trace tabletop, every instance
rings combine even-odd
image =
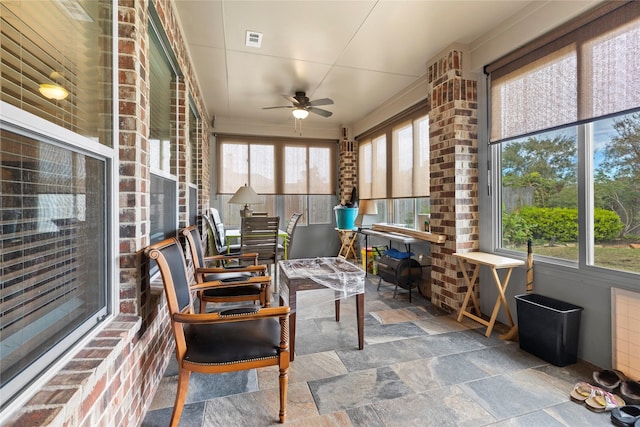
[[[471,263],[484,265],[496,268],[510,268],[524,265],[524,261],[493,254],[481,252],[456,253],[453,256],[463,259]]]

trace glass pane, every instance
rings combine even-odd
[[[371,194],[372,198],[385,198],[387,194],[387,175],[386,136],[384,135],[374,139],[372,142],[373,146],[372,173],[372,189]]]
[[[372,169],[373,165],[372,160],[372,142],[369,140],[359,143],[358,166],[358,189],[360,198],[367,199],[371,198],[373,174]]]
[[[331,224],[335,218],[332,203],[332,196],[328,195],[309,195],[308,222],[308,224]]]
[[[175,145],[172,141],[172,134],[171,129],[176,119],[171,113],[172,109],[172,102],[175,103],[174,75],[160,42],[155,33],[151,30],[149,51],[150,65],[150,127],[149,131],[150,165],[152,169],[160,170],[168,174],[176,174],[174,162],[175,156]]]
[[[248,163],[249,148],[248,144],[240,143],[222,143],[220,151],[220,164],[224,166],[220,171],[218,178],[219,186],[219,193],[234,195],[239,187],[249,183],[249,161]]]
[[[392,197],[408,197],[412,196],[413,173],[413,134],[412,123],[408,123],[403,126],[392,131]]]
[[[578,208],[577,177],[577,132],[575,126],[558,131],[543,133],[501,144],[502,247],[523,252],[527,252],[527,239],[532,238],[534,245],[534,253],[574,261],[578,260]]]
[[[58,344],[74,330],[106,307],[107,284],[106,279],[107,244],[106,201],[107,197],[106,162],[60,147],[21,136],[2,129],[0,141],[1,183],[0,211],[2,222],[0,285],[2,292],[0,343],[2,351],[1,376],[2,388],[23,371],[28,378],[22,384],[27,383],[40,372],[27,368]],[[4,390],[2,400],[9,397]]]
[[[507,75],[497,79],[491,83],[491,142],[536,131],[575,122],[578,118],[577,79],[577,57],[574,45],[569,45]]]
[[[415,199],[409,198],[411,199],[393,199],[393,224],[404,226],[410,228],[414,228],[415,222]]]
[[[250,144],[250,179],[248,183],[258,194],[275,194],[275,168],[274,145],[266,145]]]
[[[305,195],[284,195],[285,217],[285,224],[280,224],[283,229],[289,219],[294,213],[298,212],[304,214],[299,219],[297,225],[305,225],[307,216],[305,207],[307,196]]]
[[[413,125],[414,143],[413,150],[414,148],[413,177],[413,196],[418,197],[427,197],[430,193],[430,153],[429,130],[429,119],[428,115],[414,121]]]
[[[307,151],[306,147],[286,146],[284,150],[285,155],[284,162],[284,171],[285,175],[284,188],[284,194],[304,194],[307,192],[308,184],[307,167],[308,169],[307,158]]]
[[[331,184],[332,182],[330,173],[334,170],[331,166],[333,160],[332,155],[332,150],[327,147],[310,147],[308,152],[309,154],[309,169],[308,173],[309,179],[309,188],[308,192],[311,194],[331,194],[332,192]]]
[[[640,112],[593,122],[593,151],[592,162],[594,169],[593,191],[594,197],[593,226],[592,233],[594,245],[594,264],[601,267],[640,273],[640,245],[640,233]]]
[[[177,212],[176,181],[173,179],[151,174],[150,185],[150,243],[156,243],[176,235],[177,223]]]
[[[109,147],[113,146],[112,125],[112,73],[111,58],[112,0],[95,1],[79,0],[73,2],[73,12],[62,1],[45,1],[17,0],[0,2],[0,75],[0,100]],[[54,90],[46,93],[45,87]]]

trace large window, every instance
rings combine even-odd
[[[429,121],[426,105],[418,104],[388,121],[358,137],[358,187],[360,199],[377,199],[378,214],[374,222],[386,222],[422,230],[424,226],[425,216],[429,214],[430,169],[429,164]]]
[[[491,78],[491,142],[499,148],[493,151],[499,164],[501,191],[496,194],[501,211],[500,248],[525,251],[527,239],[533,239],[535,254],[584,265],[640,273],[640,254],[635,248],[640,242],[640,97],[640,83],[632,77],[640,74],[640,57],[637,52],[640,41],[640,2],[609,2],[590,16],[599,15],[595,18],[580,18],[561,29],[557,35],[546,36],[547,43],[534,49],[527,47],[487,67]]]
[[[251,205],[254,211],[272,214],[282,212],[287,220],[295,212],[302,212],[303,216],[298,224],[331,224],[333,214],[331,201],[335,190],[336,141],[320,140],[306,140],[247,137],[218,135],[217,139],[218,155],[218,191],[223,219],[226,226],[237,226],[240,222],[239,205],[229,205],[228,201],[238,188],[248,183],[263,199],[263,203]]]
[[[115,251],[109,237],[112,233],[111,220],[115,214],[111,203],[114,162],[112,118],[113,92],[111,34],[112,1],[79,1],[71,7],[64,2],[13,1],[0,3],[1,100],[0,105],[0,380],[0,410],[5,410],[19,394],[35,386],[46,370],[56,365],[80,340],[104,321],[113,308],[109,283],[113,282]]]

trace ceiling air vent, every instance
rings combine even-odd
[[[252,31],[246,31],[246,43],[245,41],[246,46],[260,48],[261,46],[263,34],[258,32]]]

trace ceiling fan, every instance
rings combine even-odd
[[[317,114],[324,117],[331,117],[332,112],[316,107],[318,106],[331,105],[335,102],[328,98],[324,98],[311,101],[309,99],[303,91],[297,91],[294,96],[284,95],[282,96],[293,104],[289,106],[283,106],[263,107],[263,109],[269,109],[288,108],[293,109],[292,114],[297,119],[303,119],[308,116],[309,112]]]

